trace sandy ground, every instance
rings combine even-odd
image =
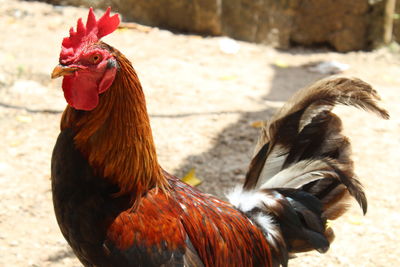
[[[400,84],[399,53],[387,48],[372,52],[358,52],[342,54],[327,51],[298,49],[282,52],[265,46],[239,42],[240,50],[233,54],[227,54],[220,50],[221,38],[176,34],[152,27],[149,32],[137,30],[120,30],[104,39],[132,60],[144,86],[160,160],[164,168],[181,177],[193,167],[203,182],[200,189],[223,197],[228,188],[242,181],[259,130],[251,126],[252,122],[268,118],[294,91],[326,75],[309,72],[303,65],[320,60],[336,60],[351,66],[343,75],[359,77],[373,84],[383,97],[384,105],[391,112],[391,121],[383,121],[370,114],[347,108],[339,108],[338,113],[344,117],[346,129],[352,141],[357,172],[363,181],[369,200],[369,211],[364,218],[356,205],[341,219],[333,223],[337,238],[328,253],[321,255],[316,252],[300,255],[291,262],[291,266],[400,266],[400,215],[396,205],[400,199],[399,135],[400,125]],[[86,17],[87,10],[73,7],[55,7],[43,3],[0,0],[0,177],[0,266],[81,266],[68,247],[59,230],[53,212],[49,179],[51,152],[59,131],[60,113],[66,105],[60,89],[60,80],[49,80],[49,74],[57,63],[61,40],[79,16]]]

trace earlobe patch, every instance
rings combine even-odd
[[[108,63],[103,77],[99,85],[99,94],[100,94],[106,91],[112,84],[115,78],[116,73],[117,69],[115,67],[111,68],[108,68]]]

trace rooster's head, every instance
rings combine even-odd
[[[99,95],[107,90],[113,82],[117,71],[118,65],[115,57],[106,44],[100,42],[100,39],[116,30],[120,22],[120,20],[117,14],[110,17],[110,8],[108,8],[104,15],[97,21],[92,8],[90,8],[86,25],[85,27],[81,19],[78,20],[76,31],[72,28],[70,30],[70,36],[63,39],[61,52],[59,60],[60,64],[56,66],[52,73],[51,77],[54,78],[64,76],[62,86],[67,103],[76,109],[83,110],[92,110],[97,106],[99,99]]]

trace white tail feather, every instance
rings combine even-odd
[[[306,184],[320,179],[326,177],[337,177],[337,174],[331,170],[327,163],[321,160],[303,160],[279,172],[270,179],[261,185],[260,189],[273,188],[298,188]]]
[[[288,151],[289,153],[288,149],[282,146],[278,145],[276,145],[270,153],[268,158],[265,163],[259,179],[257,183],[256,187],[260,187],[261,186],[274,176],[281,170],[284,163],[287,157]]]

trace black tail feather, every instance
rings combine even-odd
[[[282,265],[286,267],[289,253],[314,250],[325,252],[334,238],[334,231],[327,225],[327,221],[336,219],[347,210],[350,195],[355,198],[365,214],[367,210],[367,200],[361,184],[354,173],[353,162],[351,158],[351,146],[348,138],[344,135],[340,118],[331,111],[336,104],[348,105],[374,112],[385,119],[389,118],[388,112],[377,104],[379,97],[376,91],[368,84],[358,79],[332,78],[320,81],[306,89],[299,91],[290,102],[281,109],[263,129],[242,190],[229,196],[231,202],[240,209],[242,201],[247,201],[249,194],[254,196],[254,207],[250,209],[247,203],[245,213],[263,229],[272,247],[272,251]]]

